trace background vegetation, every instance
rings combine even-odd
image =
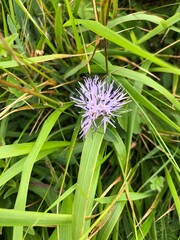
[[[180,181],[179,170],[180,150],[179,146],[180,126],[179,80],[180,48],[180,4],[178,0],[140,1],[133,0],[125,1],[94,1],[78,0],[74,1],[40,0],[0,0],[0,102],[1,106],[0,119],[0,213],[1,239],[10,240],[31,239],[35,240],[44,239],[54,240],[87,239],[129,239],[176,240],[179,236],[180,203],[178,195]],[[83,81],[83,77],[96,75],[103,79],[112,80],[126,90],[131,100],[116,119],[116,128],[108,127],[106,134],[100,133],[101,129],[95,133],[90,132],[86,139],[79,138],[79,133],[81,118],[78,111],[70,101],[70,97],[78,86],[77,81]]]

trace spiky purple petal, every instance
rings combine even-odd
[[[76,90],[78,94],[78,98],[72,96],[71,98],[77,107],[83,109],[83,112],[81,126],[81,133],[80,131],[81,136],[86,136],[90,128],[96,129],[103,125],[104,127],[104,132],[105,134],[107,123],[108,123],[115,127],[113,123],[113,117],[117,116],[117,112],[123,105],[127,103],[126,101],[127,97],[123,90],[119,87],[114,90],[114,83],[108,84],[106,81],[102,82],[97,75],[93,79],[89,77],[84,79],[84,84],[79,82],[80,90]],[[101,119],[100,124],[97,125],[96,119]]]

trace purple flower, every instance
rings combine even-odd
[[[108,84],[106,81],[102,82],[97,75],[93,79],[89,77],[84,79],[84,85],[79,82],[80,90],[76,90],[80,96],[77,98],[72,96],[71,98],[77,107],[83,109],[83,112],[81,126],[81,133],[80,131],[81,136],[87,136],[88,131],[91,127],[95,130],[104,124],[104,132],[105,134],[107,123],[108,123],[115,127],[113,123],[114,122],[113,117],[117,116],[117,112],[123,105],[128,102],[124,100],[128,98],[127,97],[123,90],[118,87],[114,90],[114,83]]]

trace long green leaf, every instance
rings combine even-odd
[[[115,79],[120,82],[132,98],[137,102],[144,106],[152,112],[157,116],[167,123],[171,126],[178,131],[180,131],[180,127],[175,123],[171,120],[163,113],[153,104],[142,95],[135,89],[133,87],[130,83],[125,80],[127,79],[122,78],[118,78],[116,77]]]
[[[152,192],[146,192],[142,193],[134,192],[129,192],[129,196],[132,201],[135,201],[143,199],[150,197],[151,197],[155,194]],[[94,200],[102,204],[107,204],[112,202],[115,197],[116,196],[111,196],[107,197],[97,198]],[[117,201],[128,201],[126,193],[122,193]]]
[[[171,193],[175,204],[179,219],[180,219],[180,203],[178,193],[175,187],[174,183],[170,174],[167,168],[165,168],[165,172],[167,183],[169,187]]]
[[[140,39],[137,42],[137,44],[140,44],[148,40],[156,35],[157,35],[162,32],[166,30],[170,27],[175,23],[179,21],[180,17],[180,12],[173,15],[173,16],[166,20],[162,19],[161,20],[160,24],[156,27],[150,31]]]
[[[177,68],[150,53],[142,48],[131,42],[119,34],[118,34],[107,27],[106,27],[98,22],[90,20],[78,19],[76,19],[76,20],[78,24],[82,24],[84,26],[88,29],[112,42],[122,47],[126,50],[128,50],[133,53],[146,59],[162,67],[164,67],[168,69],[173,73],[179,75],[180,75],[180,69]]]
[[[11,209],[0,209],[0,226],[33,226],[34,224],[37,226],[52,226],[62,224],[67,224],[71,223],[72,219],[72,215],[68,214],[56,214],[31,211],[23,211]]]
[[[128,69],[124,68],[121,68],[121,69],[117,66],[112,66],[110,68],[113,74],[116,75],[129,78],[130,79],[143,83],[143,84],[152,88],[153,88],[160,93],[165,97],[172,103],[173,107],[174,107],[180,111],[180,104],[178,100],[165,88],[161,85],[149,77],[144,75],[144,74]]]
[[[149,14],[142,12],[137,12],[123,16],[118,17],[108,22],[108,27],[113,28],[111,27],[116,27],[114,26],[119,25],[125,22],[134,21],[141,21],[143,20],[151,22],[158,24],[160,24],[163,19],[161,17]]]
[[[99,152],[103,138],[104,134],[103,133],[103,127],[101,127],[94,133],[92,129],[91,128],[85,140],[81,158],[80,166],[79,171],[77,183],[77,187],[74,199],[73,213],[72,224],[73,239],[75,240],[79,240],[87,229],[88,229],[90,222],[90,221],[85,222],[85,217],[89,215],[90,213],[94,197],[95,191],[94,193],[95,186],[92,186],[93,181],[95,176],[94,176]]]
[[[97,236],[97,239],[100,240],[108,240],[110,236],[115,225],[119,219],[123,210],[125,206],[125,203],[127,202],[122,202],[120,203],[116,203],[112,210],[111,216],[110,217],[106,223],[103,227],[99,232]]]
[[[39,135],[31,151],[27,157],[24,164],[22,174],[21,180],[17,197],[15,205],[15,210],[24,210],[25,208],[27,198],[28,188],[29,183],[32,170],[34,164],[40,151],[50,132],[58,118],[62,112],[64,110],[68,107],[66,106],[59,109],[57,110],[52,113],[45,122]],[[15,227],[14,230],[13,234],[13,238],[14,240],[18,239],[22,239],[23,235],[23,227]]]
[[[28,143],[24,143],[16,144],[1,146],[0,149],[0,159],[3,158],[15,157],[24,155],[29,154],[33,147],[35,143],[36,142],[30,142]],[[70,143],[71,142],[61,141],[48,141],[50,142],[45,142],[41,149],[41,151],[49,150],[53,149],[57,149],[63,147],[67,147]]]
[[[51,54],[49,55],[40,56],[34,57],[26,58],[23,56],[22,60],[19,58],[21,65],[32,64],[37,64],[43,62],[50,61],[58,59],[69,58],[76,57],[85,56],[85,54]],[[3,69],[10,68],[19,67],[19,66],[18,62],[14,60],[9,60],[11,61],[1,61],[0,64],[0,68],[5,68]]]
[[[1,174],[0,179],[0,186],[3,186],[5,184],[15,176],[20,173],[21,173],[23,169],[24,163],[26,161],[26,157],[24,157],[24,158],[20,160],[14,164],[4,172]],[[52,153],[58,150],[60,148],[52,148],[52,149],[41,151],[40,152],[37,157],[36,160],[37,161],[38,161]]]

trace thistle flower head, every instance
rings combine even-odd
[[[78,92],[79,98],[71,97],[76,106],[83,110],[81,126],[81,133],[80,131],[81,136],[87,136],[88,131],[91,127],[95,130],[102,125],[104,126],[104,132],[105,134],[107,123],[108,123],[115,127],[113,123],[114,122],[113,117],[117,116],[117,112],[123,105],[127,103],[125,100],[127,97],[123,90],[119,87],[114,90],[114,83],[109,84],[105,81],[101,81],[97,75],[93,79],[89,77],[84,79],[84,84],[79,82],[80,90],[75,90]],[[98,118],[99,120],[97,124]]]

